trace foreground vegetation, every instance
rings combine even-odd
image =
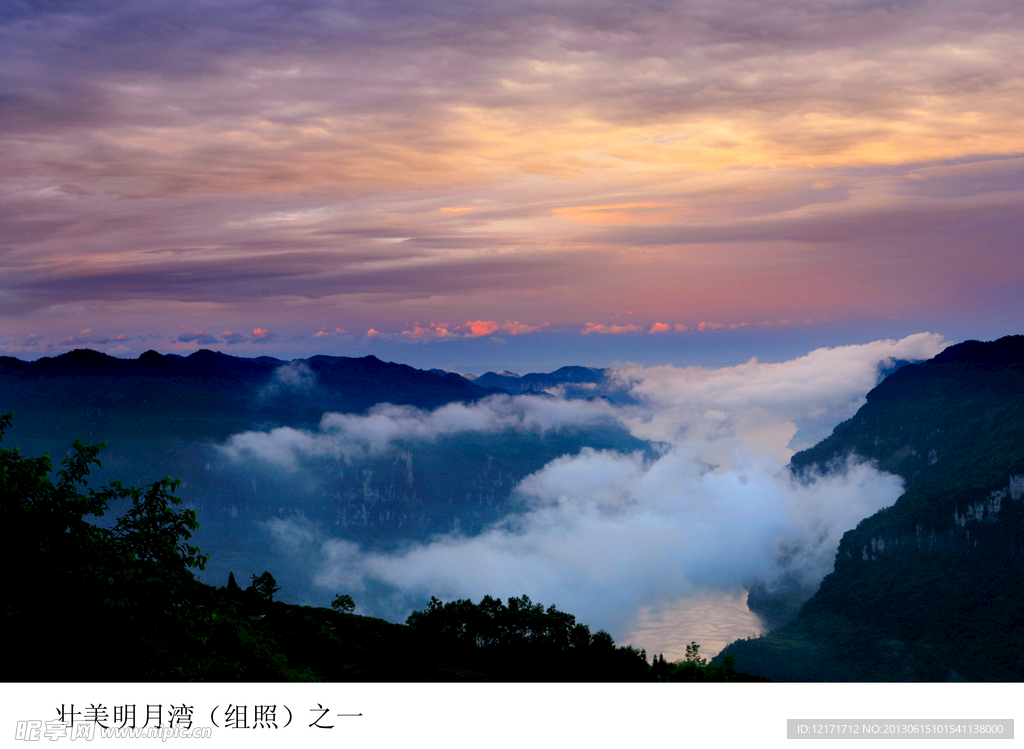
[[[179,508],[178,483],[167,478],[141,489],[112,482],[96,490],[88,482],[103,445],[87,446],[78,440],[54,474],[49,456],[27,457],[16,448],[0,448],[0,498],[10,539],[5,545],[10,573],[5,615],[29,657],[8,660],[5,681],[615,681],[744,681],[730,658],[721,666],[709,665],[694,642],[681,663],[667,663],[663,656],[648,663],[646,653],[617,645],[607,631],[593,633],[570,614],[521,598],[442,602],[436,598],[402,625],[353,614],[355,603],[348,594],[338,594],[331,609],[299,606],[273,600],[279,588],[269,571],[254,577],[243,590],[231,575],[223,588],[196,581],[192,569],[203,570],[209,558],[188,542],[199,525],[195,511]],[[0,416],[0,441],[11,424],[12,415]],[[121,504],[129,504],[114,521],[109,516]]]

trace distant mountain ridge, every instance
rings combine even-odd
[[[596,385],[604,380],[610,370],[579,366],[564,366],[550,373],[532,373],[520,376],[505,372],[488,372],[473,380],[477,386],[500,388],[512,393],[542,392],[553,387]]]
[[[191,431],[184,423],[195,411],[209,427],[212,419],[221,421],[228,430],[237,430],[242,423],[263,419],[287,423],[316,423],[324,411],[359,413],[382,401],[428,409],[456,401],[469,402],[500,392],[474,384],[455,374],[439,375],[404,365],[384,362],[373,356],[358,358],[323,356],[285,361],[270,357],[242,358],[202,349],[186,357],[147,351],[136,359],[121,359],[83,348],[50,358],[27,362],[10,357],[0,357],[0,389],[4,408],[21,412],[15,431],[23,433],[25,416],[35,421],[51,413],[63,420],[74,419],[85,405],[90,427],[121,417],[131,420],[133,415],[144,418],[146,431],[180,428]],[[288,366],[293,376],[275,379],[275,374]]]
[[[907,490],[892,507],[881,510],[844,535],[836,557],[835,568],[801,610],[797,619],[760,639],[735,642],[726,651],[736,656],[741,669],[774,679],[805,681],[838,680],[1024,680],[1024,457],[1024,336],[1011,336],[989,343],[970,341],[950,347],[927,362],[907,365],[892,373],[867,395],[867,404],[818,445],[794,456],[790,467],[797,476],[838,470],[852,453],[904,478]]]

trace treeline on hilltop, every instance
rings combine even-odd
[[[78,440],[54,474],[49,456],[28,457],[15,448],[0,448],[0,495],[8,538],[5,544],[9,571],[5,613],[25,657],[7,661],[5,681],[746,681],[731,658],[719,666],[708,664],[694,642],[682,663],[669,663],[661,656],[648,663],[645,652],[617,644],[605,630],[593,633],[570,614],[521,598],[442,602],[434,598],[424,610],[412,612],[405,626],[354,614],[352,597],[340,593],[330,609],[295,605],[273,600],[279,588],[270,572],[255,576],[244,590],[231,575],[223,588],[198,582],[191,570],[204,568],[209,558],[187,542],[199,525],[195,511],[178,508],[177,482],[166,479],[141,489],[112,482],[96,490],[89,485],[89,476],[104,445],[88,446]],[[0,416],[0,441],[11,424],[12,415]],[[121,504],[131,504],[114,519],[101,520]]]

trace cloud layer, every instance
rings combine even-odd
[[[700,367],[630,367],[616,371],[616,379],[643,405],[634,412],[622,417],[636,437],[677,444],[683,441],[702,445],[707,460],[724,460],[741,445],[786,464],[791,457],[791,441],[801,432],[792,447],[803,450],[824,438],[837,423],[852,416],[878,378],[879,364],[896,360],[921,360],[933,357],[947,345],[938,334],[921,333],[898,340],[882,340],[862,345],[818,349],[796,359],[780,363],[761,363],[754,359],[742,365],[712,369]]]
[[[539,432],[611,422],[615,414],[611,405],[605,402],[569,401],[533,396],[511,396],[498,395],[473,404],[452,403],[430,411],[384,403],[372,407],[367,415],[325,413],[317,433],[286,427],[265,432],[247,432],[234,435],[220,449],[235,461],[253,459],[292,469],[300,467],[305,459],[338,458],[350,460],[384,453],[399,441],[429,440],[472,433],[498,433],[511,430]],[[304,373],[292,374],[290,365],[276,371],[273,386],[282,381],[304,377]],[[277,376],[283,370],[290,370],[287,375]]]
[[[781,472],[775,462],[750,459],[735,462],[731,470],[716,472],[684,449],[677,449],[648,464],[640,456],[590,451],[555,461],[523,482],[519,490],[531,507],[525,514],[510,517],[505,524],[472,538],[448,537],[395,554],[363,553],[355,543],[337,539],[324,541],[316,583],[326,589],[364,593],[368,582],[384,583],[415,599],[436,595],[446,600],[495,594],[502,598],[527,592],[533,599],[553,603],[592,624],[621,634],[634,624],[641,607],[658,607],[711,590],[733,592],[756,580],[771,582],[786,572],[811,585],[829,572],[842,533],[873,512],[893,503],[902,492],[902,481],[865,465],[853,465],[844,473],[802,485]],[[295,521],[276,521],[274,532],[289,533]]]
[[[330,537],[325,529],[305,519],[275,518],[267,527],[288,553],[308,560],[314,582],[324,590],[349,592],[358,598],[384,586],[393,596],[368,600],[364,610],[401,619],[412,602],[434,595],[444,598],[527,595],[576,613],[581,619],[622,635],[634,629],[641,611],[668,608],[685,598],[701,599],[711,592],[731,597],[756,580],[770,584],[786,575],[813,587],[829,571],[841,534],[880,508],[891,505],[903,491],[900,479],[853,460],[840,472],[797,482],[784,470],[798,425],[818,430],[852,416],[878,378],[879,367],[898,359],[928,358],[945,347],[940,336],[921,334],[902,339],[820,350],[782,364],[749,363],[722,369],[634,367],[616,372],[607,392],[628,392],[630,404],[533,396],[493,397],[471,405],[451,404],[431,412],[382,404],[365,416],[326,414],[317,432],[284,429],[235,435],[223,448],[236,460],[275,464],[293,471],[313,467],[319,458],[351,459],[383,454],[401,441],[404,449],[415,449],[416,441],[509,430],[540,431],[618,421],[639,437],[658,441],[660,449],[647,456],[589,449],[561,457],[521,481],[516,490],[520,509],[475,537],[445,536],[395,552],[368,552],[352,541]]]
[[[1020,320],[1024,266],[1019,249],[1024,144],[1020,9],[999,1],[896,3],[878,1],[666,3],[473,3],[442,11],[427,3],[252,2],[188,9],[172,2],[23,4],[0,11],[0,150],[0,345],[10,351],[45,352],[87,326],[101,337],[161,335],[171,348],[214,344],[217,331],[276,331],[218,340],[260,353],[279,346],[323,346],[322,330],[375,330],[397,341],[440,342],[463,336],[490,340],[492,323],[509,333],[548,330],[603,333],[734,328],[772,321],[937,318],[948,321]],[[627,325],[613,321],[624,310],[636,311]]]

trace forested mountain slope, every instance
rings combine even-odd
[[[929,361],[900,368],[868,394],[866,404],[816,447],[793,456],[791,468],[798,475],[840,469],[851,452],[905,478],[907,490],[894,505],[871,516],[843,536],[833,569],[795,621],[761,638],[736,642],[725,651],[735,655],[740,669],[780,680],[1024,680],[1024,442],[1024,335],[986,343],[972,341],[953,346]]]

